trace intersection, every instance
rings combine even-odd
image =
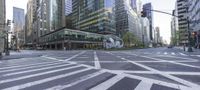
[[[92,50],[56,51],[27,51],[32,55],[36,54],[39,56],[21,58],[17,59],[8,60],[4,60],[0,61],[0,90],[16,90],[20,89],[25,90],[198,90],[200,87],[200,58],[198,53],[188,53],[178,49],[158,48],[150,48],[148,49],[143,49],[120,51],[114,51]]]

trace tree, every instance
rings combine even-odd
[[[124,46],[130,48],[131,47],[140,45],[141,43],[138,39],[134,34],[130,32],[126,32],[123,36],[123,38],[122,38],[124,42]]]

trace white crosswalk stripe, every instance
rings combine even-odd
[[[187,56],[187,55],[183,53],[178,53],[183,56]]]
[[[4,67],[0,68],[0,70],[7,69],[18,68],[22,67],[20,68],[24,67],[28,67],[33,66],[43,65],[51,63],[55,63],[59,61],[54,61],[50,62],[46,62],[40,63],[42,62],[38,63],[40,62],[31,64],[24,65],[20,65],[20,64],[16,66],[12,66]]]
[[[149,82],[148,83],[143,81],[142,80],[139,84],[134,90],[150,90],[153,83]]]
[[[46,89],[47,90],[61,90],[66,88],[71,87],[82,82],[95,77],[101,74],[106,73],[102,71],[94,73],[93,73],[82,77],[82,78],[74,82],[70,83],[66,85],[60,85],[56,86]]]
[[[175,55],[177,55],[173,52],[170,54]]]
[[[8,69],[0,71],[0,73],[11,72],[12,71],[23,70],[27,69],[40,68],[47,66],[56,65],[61,64],[61,62],[57,62],[59,63],[47,63],[43,65],[34,66],[20,67],[21,68]]]
[[[52,69],[66,66],[69,66],[71,64],[63,64],[61,65],[57,65],[49,67],[41,68],[28,70],[24,71],[11,73],[3,75],[3,76],[7,77],[5,76],[10,76],[14,75],[27,73],[32,72],[44,70]]]
[[[116,83],[124,78],[124,76],[122,76],[118,75],[102,83],[91,89],[89,90],[106,90],[112,86]]]
[[[0,81],[0,84],[11,82],[15,81],[29,78],[34,77],[40,76],[43,75],[57,72],[62,71],[63,71],[75,68],[82,67],[80,66],[71,66],[73,67],[59,69],[45,72],[34,74],[26,76],[19,77],[17,78],[4,80]]]
[[[87,69],[84,69],[76,71],[69,73],[67,73],[56,76],[48,78],[47,78],[40,80],[28,83],[16,86],[15,86],[8,88],[2,90],[17,90],[26,88],[36,85],[40,84],[54,80],[61,78],[62,78],[76,74],[90,70],[92,69],[89,68],[85,68]]]

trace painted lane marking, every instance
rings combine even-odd
[[[79,53],[75,55],[74,55],[71,57],[67,59],[64,60],[67,61],[68,61],[73,59],[85,53],[87,51],[83,51]]]
[[[146,83],[145,81],[141,81],[139,84],[134,90],[150,90],[152,85],[154,84],[152,83]]]
[[[47,62],[41,63],[37,63],[25,65],[12,66],[0,68],[0,70],[7,69],[10,70],[13,68],[15,69],[18,68],[30,67],[34,67],[35,66],[48,64],[55,63],[60,63],[58,61],[55,61],[51,62]],[[0,71],[0,72],[1,72],[2,71]]]
[[[161,54],[161,52],[157,52],[157,54]]]
[[[134,64],[144,68],[153,72],[158,73],[161,75],[173,80],[174,80],[185,85],[188,85],[192,87],[193,89],[200,88],[200,86],[194,83],[181,79],[171,75],[164,73],[163,73],[160,71],[150,67],[144,65],[139,63],[137,63],[133,61],[127,59],[123,59],[126,60]],[[143,57],[145,56],[141,56],[139,57]],[[134,55],[133,53],[132,55]],[[146,55],[145,57],[147,57]],[[158,60],[158,59],[157,58],[157,60]]]
[[[195,66],[187,64],[181,63],[174,61],[169,61],[169,63],[176,64],[180,65],[185,66],[196,68],[199,68],[200,70],[200,67],[199,66]],[[166,61],[168,60],[154,58],[146,56],[140,56],[140,57],[152,59],[160,61]],[[171,57],[170,55],[169,57]]]
[[[125,77],[123,76],[118,75],[114,77],[96,86],[88,90],[106,90],[115,84],[119,81],[123,79]]]
[[[101,65],[100,64],[99,59],[96,52],[94,52],[94,57],[95,63],[94,61],[95,65],[96,70],[97,69],[101,69]]]
[[[19,72],[11,73],[3,75],[4,77],[9,76],[20,74],[28,73],[38,71],[51,69],[58,68],[60,67],[72,65],[73,64],[62,64],[64,65],[59,65],[48,67],[43,68],[35,69],[28,70]]]
[[[188,56],[186,54],[182,53],[179,52],[179,54],[183,56]]]
[[[40,68],[54,65],[61,64],[69,64],[67,63],[63,63],[58,62],[54,63],[51,63],[38,66],[33,66],[27,67],[29,66],[20,68],[12,69],[4,70],[0,71],[0,73],[10,72],[13,71],[22,70],[36,68]]]
[[[173,52],[170,54],[175,55],[177,55]]]
[[[73,82],[66,85],[60,85],[56,86],[46,89],[47,90],[60,90],[71,87],[85,81],[100,75],[106,72],[101,71],[99,72],[93,73],[82,77],[78,80]]]
[[[166,55],[169,53],[165,52],[163,53]]]
[[[85,72],[92,69],[87,68],[85,69],[79,70],[69,73],[67,73],[59,75],[53,77],[47,78],[41,80],[35,81],[28,83],[16,86],[15,86],[8,88],[2,90],[17,90],[26,88],[37,85],[47,82],[62,78],[74,75],[75,74],[82,73],[80,72]]]
[[[111,70],[101,68],[101,71],[103,71],[114,74],[119,75],[123,75],[123,76],[135,79],[139,79],[145,81],[147,81],[148,84],[149,82],[152,83],[153,82],[155,84],[161,85],[169,87],[176,88],[180,89],[181,87],[181,90],[190,90],[191,88],[181,85],[179,85],[175,84],[162,81],[148,78],[143,77],[134,75],[127,74],[122,72],[118,72]],[[88,65],[80,64],[81,66],[94,69],[96,68]],[[68,63],[74,64],[78,64],[75,62],[68,61]]]
[[[81,67],[83,66],[71,66],[73,67],[59,69],[50,71],[48,71],[40,73],[30,75],[19,77],[12,79],[8,79],[0,81],[0,84],[11,82],[20,80],[30,78],[39,76],[43,75],[57,72],[62,71],[63,71],[76,68]]]

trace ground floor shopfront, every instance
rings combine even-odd
[[[101,49],[106,47],[104,46],[109,46],[109,47],[113,44],[114,47],[118,45],[114,45],[115,43],[112,42],[118,42],[119,44],[119,41],[121,46],[122,44],[122,40],[116,36],[114,35],[105,35],[93,33],[76,30],[66,29],[60,29],[62,30],[58,30],[45,35],[38,38],[38,43],[37,43],[32,46],[36,46],[34,47],[44,49],[60,50],[81,49]]]

